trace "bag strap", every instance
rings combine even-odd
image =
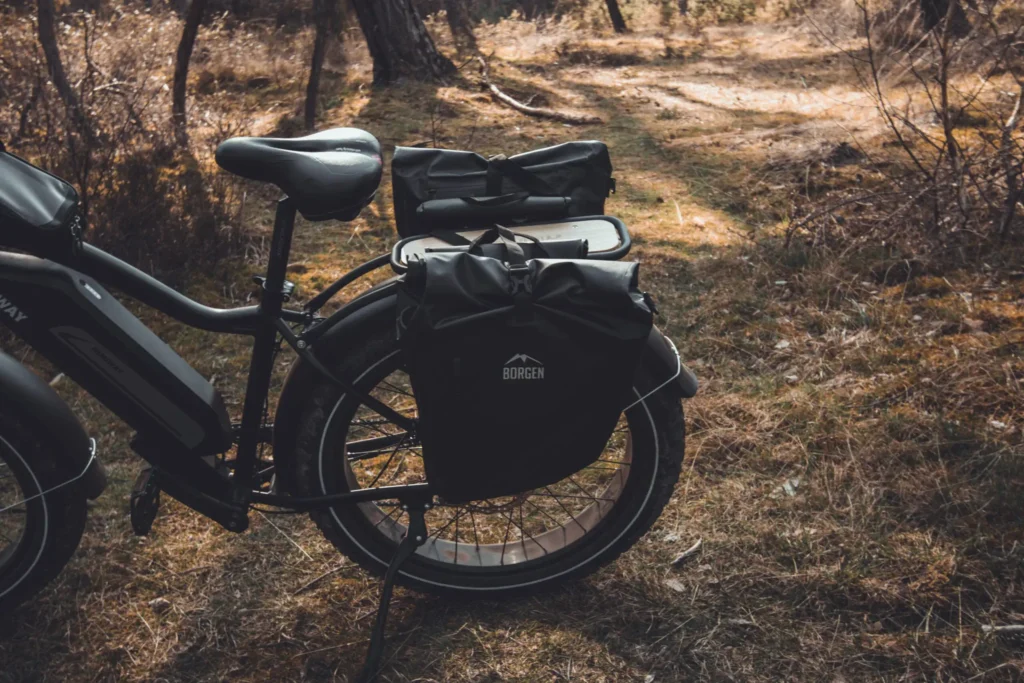
[[[530,194],[540,196],[556,196],[557,194],[548,183],[535,174],[527,170],[503,154],[489,158],[486,179],[488,195],[501,195],[502,177],[508,177]]]
[[[495,243],[499,238],[503,240],[503,245],[505,250],[506,260],[510,266],[525,267],[527,258],[523,249],[516,241],[517,236],[523,237],[532,241],[543,251],[543,246],[538,238],[531,235],[516,233],[503,226],[499,225],[486,231],[470,243],[468,250],[471,254],[475,251],[479,252],[482,245]]]

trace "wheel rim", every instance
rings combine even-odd
[[[14,561],[26,537],[28,525],[28,505],[22,501],[27,498],[16,474],[8,462],[0,457],[0,576],[4,573]],[[0,449],[5,448],[0,441]]]
[[[553,485],[526,494],[458,505],[440,505],[427,512],[428,541],[416,551],[419,557],[451,567],[479,568],[512,567],[539,559],[572,546],[591,534],[616,506],[633,470],[633,447],[627,421],[623,415],[603,454],[594,464]],[[361,406],[349,422],[344,457],[344,475],[350,489],[425,482],[419,446],[409,441],[400,428]],[[407,530],[400,507],[383,503],[362,503],[357,506],[368,524],[388,541],[397,545]],[[405,416],[416,417],[415,401],[407,375],[396,369],[378,382],[371,393]],[[321,448],[321,482],[324,454]]]

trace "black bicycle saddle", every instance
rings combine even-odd
[[[344,221],[353,220],[374,197],[382,176],[382,164],[380,142],[368,132],[353,128],[335,128],[299,138],[271,138],[247,137],[230,139],[220,144],[216,152],[216,162],[224,169],[239,176],[276,185],[294,202],[297,210],[308,220],[319,221],[334,219]]]

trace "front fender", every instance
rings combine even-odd
[[[17,361],[0,351],[0,413],[14,416],[21,422],[47,433],[59,443],[60,449],[54,455],[60,468],[69,479],[81,475],[88,464],[88,469],[76,483],[90,500],[98,497],[106,487],[106,474],[98,458],[90,462],[92,451],[89,439],[80,423],[67,405],[48,384]]]

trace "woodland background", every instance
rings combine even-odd
[[[390,146],[422,144],[509,154],[573,139],[604,139],[610,146],[619,189],[606,208],[629,224],[646,287],[658,296],[663,328],[703,382],[699,397],[687,403],[688,448],[683,477],[664,517],[639,545],[594,578],[539,600],[459,604],[399,590],[393,610],[391,659],[385,681],[1019,680],[1024,670],[1024,580],[1024,329],[1023,188],[1024,6],[1012,0],[378,0],[56,0],[6,0],[0,8],[0,137],[11,150],[71,180],[81,191],[90,240],[213,306],[240,305],[268,247],[274,190],[219,173],[211,157],[217,142],[234,135],[292,135],[344,124],[368,129]],[[139,464],[129,453],[129,430],[45,363],[4,336],[2,346],[52,380],[97,438],[113,484],[92,509],[85,539],[71,565],[40,598],[0,618],[0,681],[345,681],[359,669],[378,583],[337,555],[304,518],[254,519],[251,533],[234,537],[179,505],[167,504],[150,537],[132,536],[125,501]],[[304,298],[394,242],[388,178],[374,203],[352,224],[301,224],[289,273]],[[248,349],[239,341],[181,329],[156,313],[138,313],[224,393],[231,411],[239,412]],[[677,569],[670,561],[700,538],[701,553]],[[530,111],[498,99],[489,84]]]

